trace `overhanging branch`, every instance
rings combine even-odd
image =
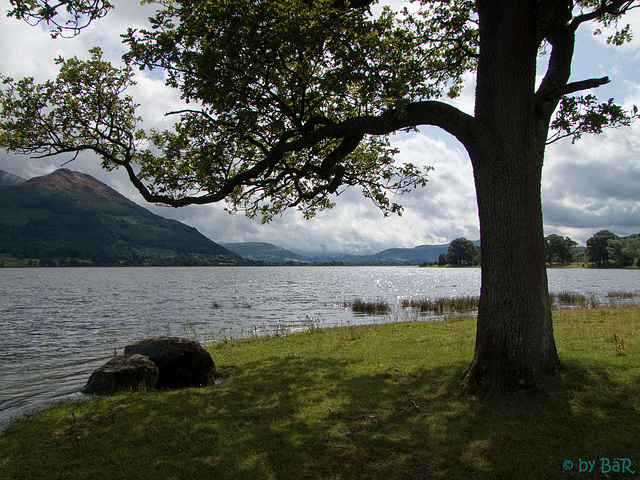
[[[264,178],[265,173],[272,171],[287,154],[302,152],[329,140],[342,140],[332,152],[328,153],[320,167],[320,176],[326,180],[318,187],[329,193],[336,191],[342,181],[343,173],[338,167],[347,156],[354,151],[366,135],[386,135],[399,130],[426,125],[438,126],[455,136],[468,148],[478,140],[481,130],[478,124],[473,117],[448,104],[436,101],[425,101],[413,103],[387,111],[377,116],[364,116],[351,118],[339,123],[327,124],[292,139],[287,135],[267,152],[262,159],[249,168],[229,178],[219,190],[198,196],[173,197],[152,192],[136,174],[130,163],[121,161],[113,162],[125,167],[132,183],[148,202],[161,203],[176,207],[194,204],[204,204],[222,201],[239,187],[256,186],[269,181]],[[318,167],[304,166],[292,173],[301,179],[311,172],[318,173]],[[320,194],[316,188],[313,194]]]
[[[592,11],[574,18],[571,24],[572,28],[575,30],[583,23],[591,21],[602,17],[606,15],[621,16],[630,10],[640,7],[640,4],[634,6],[635,0],[615,0],[608,3],[603,1],[600,7]]]
[[[566,95],[580,91],[598,87],[610,83],[609,77],[603,77],[601,78],[593,78],[567,84],[562,87],[556,89],[546,93],[541,97],[541,101],[544,102],[554,101]]]

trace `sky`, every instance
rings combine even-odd
[[[92,175],[156,214],[175,219],[192,226],[217,243],[248,242],[269,242],[291,250],[317,254],[339,252],[354,254],[370,254],[389,248],[448,243],[459,236],[474,240],[479,238],[478,216],[471,164],[465,151],[454,138],[434,127],[426,127],[415,133],[401,133],[392,137],[392,144],[399,149],[398,161],[434,167],[426,187],[392,199],[404,206],[404,215],[386,217],[355,188],[345,190],[335,199],[337,206],[307,221],[296,210],[289,210],[265,225],[239,214],[229,215],[220,204],[174,208],[151,205],[145,202],[128,180],[125,171],[105,172],[93,155],[84,155],[64,167]],[[542,193],[545,235],[554,233],[570,237],[581,245],[598,230],[607,229],[621,236],[640,232],[640,121],[631,127],[607,131],[599,136],[585,136],[574,144],[569,138],[547,147],[543,172]],[[102,47],[106,59],[118,65],[125,50],[119,35],[129,27],[144,27],[150,14],[150,6],[141,6],[137,0],[115,0],[116,9],[72,39],[52,39],[43,28],[29,26],[12,18],[0,16],[0,74],[17,78],[32,76],[40,82],[55,77],[58,71],[53,59],[59,56],[86,59],[90,48],[97,45]],[[604,36],[594,37],[588,28],[583,27],[578,36],[571,81],[608,76],[613,82],[592,91],[603,101],[613,97],[624,106],[640,105],[640,40],[618,47],[606,45]],[[179,93],[165,86],[159,72],[136,71],[137,85],[129,92],[140,105],[139,112],[144,121],[142,128],[168,128],[176,121],[164,114],[181,106]],[[0,169],[26,179],[50,173],[71,159],[63,156],[43,159],[35,159],[0,151]],[[468,113],[473,114],[474,77],[468,76],[462,96],[451,103]],[[625,19],[640,36],[640,9],[631,12]],[[9,0],[0,0],[2,12],[10,9]],[[545,58],[540,58],[541,68],[545,67]]]

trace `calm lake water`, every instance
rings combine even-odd
[[[12,418],[53,401],[82,396],[78,392],[94,369],[103,364],[116,353],[121,354],[125,345],[149,336],[170,335],[198,338],[203,343],[225,338],[301,330],[308,327],[404,320],[412,313],[399,307],[403,298],[479,296],[481,270],[400,267],[157,267],[153,268],[104,268],[0,269],[0,432]],[[635,291],[640,289],[640,270],[557,269],[548,271],[550,292],[570,291],[599,296],[604,302],[607,291]],[[376,317],[355,315],[343,304],[356,298],[388,301],[393,307],[391,315]]]

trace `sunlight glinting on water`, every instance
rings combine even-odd
[[[0,284],[0,431],[8,420],[23,411],[53,399],[65,398],[82,388],[92,371],[129,344],[149,336],[166,335],[196,338],[205,343],[236,337],[263,334],[281,334],[316,327],[433,318],[402,308],[402,300],[445,297],[478,296],[480,289],[480,268],[459,269],[403,267],[154,267],[150,268],[73,268],[3,269]],[[570,269],[549,271],[550,292],[571,291],[603,298],[611,290],[635,291],[640,283],[640,271]],[[381,300],[392,306],[389,314],[375,316],[355,314],[345,305],[357,298],[367,301]]]

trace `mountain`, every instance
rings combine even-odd
[[[176,221],[158,216],[131,201],[89,175],[62,169],[43,177],[37,177],[18,185],[0,187],[0,255],[6,257],[44,259],[48,265],[54,258],[61,264],[75,264],[87,262],[96,265],[235,265],[244,263],[241,257],[213,242],[193,228]]]
[[[59,169],[51,174],[39,177],[35,177],[25,182],[25,186],[34,187],[39,187],[54,191],[66,192],[74,192],[98,197],[121,204],[136,205],[131,201],[110,187],[89,175],[65,169]]]
[[[438,245],[423,245],[412,248],[393,248],[382,251],[373,256],[381,261],[392,263],[413,263],[437,262],[439,254],[447,252],[449,244],[442,244]]]
[[[443,244],[441,245],[423,245],[412,248],[390,248],[374,254],[368,255],[332,254],[312,257],[311,260],[318,263],[337,262],[352,264],[372,264],[377,265],[382,264],[405,265],[419,265],[425,263],[432,263],[437,262],[439,254],[447,252],[449,244]]]
[[[297,253],[286,250],[274,244],[257,242],[241,243],[223,244],[223,246],[247,260],[259,261],[282,264],[287,263],[319,263],[370,264],[419,265],[423,263],[435,263],[441,253],[446,253],[450,244],[432,245],[423,245],[412,248],[395,248],[387,249],[372,255],[360,255],[335,253],[331,254],[315,255],[311,253]],[[472,243],[479,246],[479,240]]]
[[[0,171],[0,186],[12,186],[21,184],[27,181],[22,178],[4,171]]]
[[[374,258],[384,263],[404,263],[417,264],[433,262],[437,262],[438,258],[441,253],[447,253],[450,244],[442,244],[438,245],[422,245],[412,248],[394,248],[385,250],[374,255]],[[477,240],[472,243],[478,247],[481,241]]]
[[[271,243],[257,242],[244,242],[242,243],[235,243],[223,244],[222,246],[239,255],[246,260],[260,261],[270,263],[312,263],[308,257],[289,251]]]

